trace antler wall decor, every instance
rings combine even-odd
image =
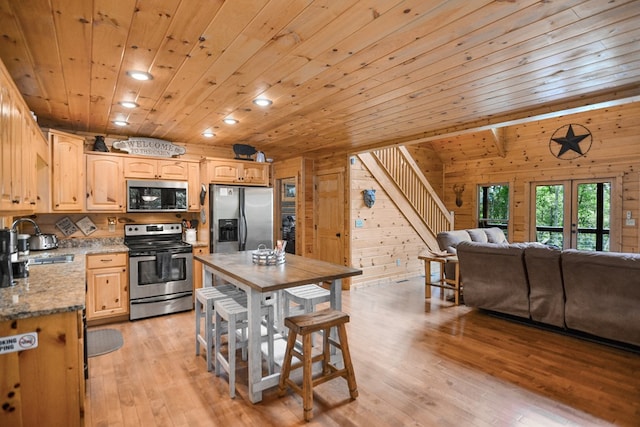
[[[455,202],[457,207],[461,207],[463,205],[462,196],[463,191],[464,193],[465,186],[464,184],[460,186],[456,184],[455,184],[453,188],[453,190],[456,195],[456,200]]]

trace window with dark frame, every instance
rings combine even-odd
[[[478,186],[478,227],[482,228],[497,227],[506,230],[508,229],[509,213],[509,188],[508,184],[490,184],[488,185],[482,185]]]

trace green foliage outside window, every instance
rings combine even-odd
[[[611,201],[611,185],[608,181],[603,183],[586,183],[577,185],[577,239],[576,248],[582,250],[609,250],[609,240]],[[565,193],[563,184],[557,185],[542,185],[536,186],[536,240],[542,243],[562,248],[564,241],[564,223],[570,219],[564,217]]]
[[[509,217],[509,186],[505,184],[496,184],[494,185],[480,186],[478,197],[478,209],[479,227],[499,227],[507,230]]]

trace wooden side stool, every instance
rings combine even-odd
[[[313,386],[317,385],[338,377],[344,377],[347,382],[351,399],[357,398],[358,394],[356,381],[349,350],[345,324],[349,321],[349,315],[340,311],[331,309],[325,309],[311,313],[285,318],[285,325],[289,330],[286,352],[284,358],[280,379],[279,390],[281,396],[285,394],[287,385],[303,397],[304,418],[306,422],[313,418]],[[323,344],[322,353],[312,356],[312,333],[323,331]],[[340,348],[345,368],[339,369],[331,363],[330,345]],[[302,386],[297,385],[289,377],[291,370],[303,367],[303,379]],[[322,361],[322,375],[312,379],[312,363]],[[330,331],[331,327],[337,327],[339,343],[330,338]],[[302,354],[295,348],[298,334],[302,336]],[[303,362],[292,365],[292,356],[296,357]]]

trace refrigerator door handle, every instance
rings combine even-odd
[[[245,192],[242,187],[239,191],[239,206],[240,219],[239,230],[239,250],[242,251],[246,250],[247,234],[247,224],[245,208]]]

